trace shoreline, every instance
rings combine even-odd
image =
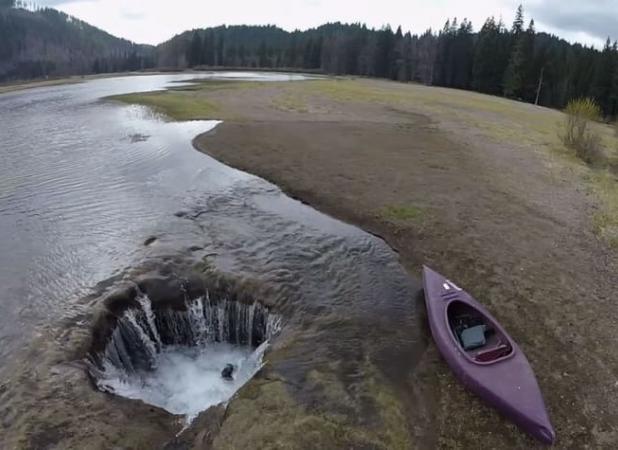
[[[98,79],[113,78],[127,76],[138,76],[159,75],[169,73],[182,73],[184,72],[144,71],[137,72],[125,72],[79,75],[74,75],[70,76],[47,79],[22,80],[0,83],[0,94],[15,92],[42,87],[49,87],[80,83]]]
[[[306,74],[315,75],[325,75],[319,71],[310,71],[298,69],[278,69],[258,68],[254,70],[250,68],[234,67],[215,67],[201,68],[198,67],[184,70],[160,68],[133,72],[120,72],[82,75],[73,75],[47,79],[18,80],[5,82],[0,83],[0,95],[6,93],[14,92],[41,87],[59,86],[84,82],[92,80],[110,78],[129,76],[144,76],[174,74],[193,74],[197,75],[212,72],[241,72],[272,73]]]
[[[618,352],[598,343],[611,341],[616,318],[612,295],[618,259],[615,251],[595,234],[593,218],[604,205],[590,194],[584,180],[597,175],[561,148],[553,127],[561,115],[557,111],[536,109],[532,106],[471,93],[370,80],[327,80],[245,85],[211,85],[174,89],[162,95],[180,101],[201,99],[210,106],[197,112],[212,115],[211,105],[224,124],[193,139],[194,147],[227,165],[264,178],[290,196],[322,212],[381,237],[397,254],[409,274],[419,277],[421,263],[432,265],[468,290],[487,306],[522,348],[535,371],[562,447],[593,445],[600,448],[618,437],[615,425],[616,399],[605,394],[615,381]],[[398,392],[395,410],[413,412],[407,418],[408,446],[449,448],[477,445],[481,439],[491,448],[542,448],[459,386],[431,343],[406,382],[412,392]],[[157,103],[147,93],[129,101]]]

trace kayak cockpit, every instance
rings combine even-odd
[[[512,355],[513,347],[508,337],[490,320],[479,311],[465,302],[455,300],[448,304],[446,312],[449,327],[458,345],[464,354],[468,356],[473,362],[480,364],[490,364],[504,359]]]

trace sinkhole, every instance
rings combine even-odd
[[[248,295],[239,295],[226,283],[207,288],[202,283],[188,288],[186,282],[171,282],[158,279],[139,284],[106,298],[105,309],[96,322],[88,362],[89,372],[96,386],[99,390],[160,407],[173,414],[185,415],[189,421],[211,406],[225,402],[260,370],[263,364],[263,355],[271,339],[281,330],[281,318],[268,307]]]

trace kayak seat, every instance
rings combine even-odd
[[[479,362],[490,362],[508,355],[511,353],[512,349],[509,345],[501,343],[499,346],[485,351],[481,351],[475,356],[475,360]]]
[[[460,338],[463,348],[467,351],[475,349],[484,346],[486,343],[485,333],[486,325],[477,325],[467,328],[463,329],[460,334]]]

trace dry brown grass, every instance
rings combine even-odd
[[[515,145],[533,153],[540,154],[549,168],[558,172],[565,170],[579,174],[581,182],[595,195],[600,204],[600,209],[593,218],[594,231],[613,246],[618,246],[618,182],[615,177],[618,172],[618,123],[611,125],[588,120],[583,130],[584,146],[592,150],[579,152],[567,146],[563,138],[564,123],[569,120],[569,116],[559,111],[501,98],[472,92],[410,84],[405,85],[371,80],[335,80],[329,79],[307,83],[305,89],[327,96],[341,102],[372,102],[400,108],[411,108],[428,115],[438,123],[448,124],[449,128],[470,129],[498,145]],[[598,168],[594,169],[583,164],[585,160]]]

